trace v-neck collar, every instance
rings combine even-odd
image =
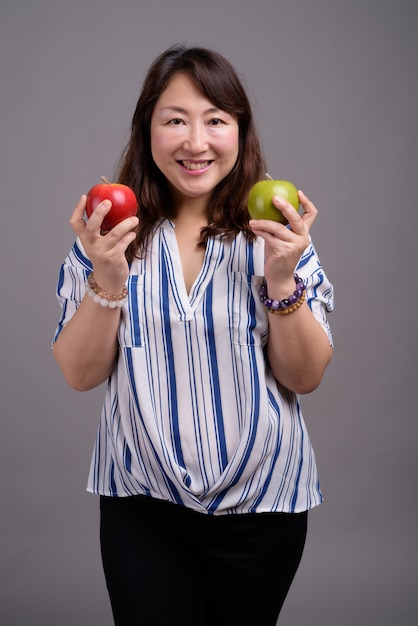
[[[208,239],[202,266],[191,288],[189,293],[187,293],[183,272],[179,249],[175,232],[175,226],[172,221],[167,219],[162,225],[162,243],[160,254],[162,255],[160,261],[165,264],[171,291],[174,301],[181,319],[186,320],[192,319],[197,308],[216,269],[222,260],[224,255],[224,246],[220,237],[213,237]]]

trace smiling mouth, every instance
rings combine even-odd
[[[182,165],[182,166],[188,170],[195,171],[206,169],[210,165],[212,161],[210,161],[210,160],[197,162],[195,161],[182,160],[178,162]]]

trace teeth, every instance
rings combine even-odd
[[[201,162],[183,161],[182,160],[182,164],[186,169],[193,170],[198,170],[203,169],[209,166],[210,162],[210,161]]]

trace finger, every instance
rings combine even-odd
[[[108,238],[106,239],[119,239],[129,232],[134,230],[137,226],[139,222],[138,216],[130,216],[132,217],[126,218],[117,224],[110,230],[105,233],[101,233]]]
[[[70,223],[75,233],[79,236],[84,232],[86,225],[84,219],[84,215],[86,203],[86,197],[84,193],[80,198],[73,211],[72,215],[70,219]]]
[[[125,251],[129,244],[133,242],[136,238],[136,232],[132,230],[130,230],[130,231],[123,235],[120,240],[123,246]]]
[[[292,231],[302,236],[305,232],[305,228],[304,223],[296,208],[281,196],[273,196],[273,203],[281,212],[286,219]]]
[[[111,200],[105,199],[96,206],[88,219],[87,224],[87,229],[94,231],[101,230],[101,226],[105,216],[108,214],[112,206]]]
[[[304,212],[302,216],[303,221],[307,227],[308,233],[318,214],[318,210],[314,204],[306,195],[302,190],[298,190],[298,195],[300,203],[303,208]]]
[[[288,228],[284,225],[278,222],[272,220],[256,219],[252,219],[248,222],[254,234],[264,237],[269,236],[277,238],[289,239],[291,238],[291,234]]]
[[[272,222],[266,221],[267,226],[264,228],[262,224],[260,224],[261,220],[256,220],[253,225],[250,220],[250,225],[255,235],[263,239],[266,245],[270,250],[275,250],[277,254],[280,250],[280,254],[290,254],[294,251],[301,251],[307,247],[309,239],[309,237],[305,232],[302,238],[294,233],[288,228],[282,224],[278,224],[276,229],[272,229],[270,226]]]
[[[119,259],[121,254],[125,252],[130,243],[134,241],[136,237],[136,232],[132,229],[116,238],[110,235],[110,231],[101,237],[100,242],[101,240],[102,247],[101,249],[106,258],[109,263],[113,259]]]

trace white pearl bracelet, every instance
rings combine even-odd
[[[88,277],[85,283],[86,292],[95,302],[100,304],[102,307],[117,308],[121,308],[128,300],[128,291],[125,285],[121,294],[113,295],[108,293],[99,287],[95,280],[92,271]]]

